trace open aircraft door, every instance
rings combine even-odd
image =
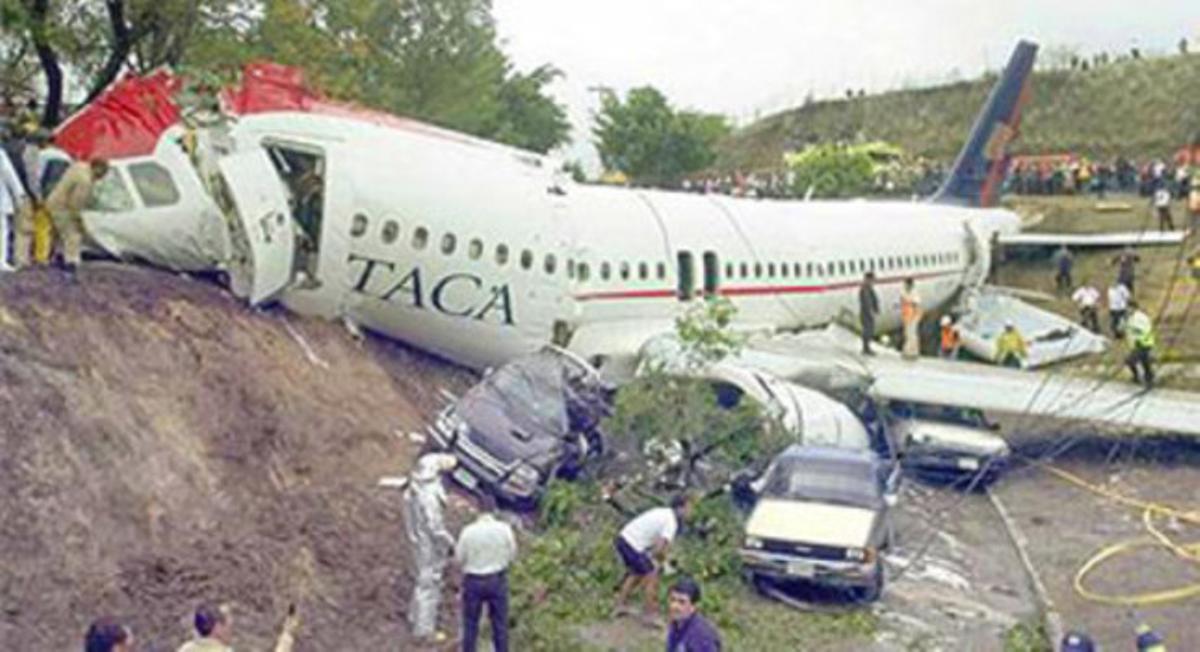
[[[229,271],[232,291],[252,305],[258,305],[273,299],[289,285],[293,277],[295,238],[287,196],[274,167],[264,151],[256,149],[223,158],[219,161],[220,179],[215,193],[229,224],[232,249]]]

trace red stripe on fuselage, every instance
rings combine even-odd
[[[724,296],[751,296],[781,294],[811,294],[855,288],[861,286],[861,281],[850,281],[825,285],[756,286],[718,288],[718,294]],[[650,290],[622,290],[593,292],[576,295],[574,300],[581,301],[631,299],[673,298],[678,295],[674,289],[652,289]],[[936,272],[919,275],[886,278],[877,280],[876,285],[883,285],[902,282],[907,278],[919,281],[962,273],[962,269],[943,272]]]

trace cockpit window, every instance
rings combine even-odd
[[[133,198],[118,168],[112,165],[107,173],[95,183],[91,197],[88,204],[88,209],[103,212],[126,212],[135,208]]]
[[[144,204],[148,208],[167,206],[177,203],[181,197],[168,169],[154,162],[143,162],[128,166],[128,172],[133,183]]]

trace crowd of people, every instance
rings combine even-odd
[[[1009,168],[1005,183],[1005,191],[1026,195],[1067,195],[1092,193],[1101,199],[1110,192],[1152,197],[1159,189],[1166,190],[1173,199],[1187,200],[1193,187],[1193,180],[1200,171],[1200,165],[1186,161],[1171,162],[1158,159],[1141,162],[1122,156],[1106,161],[1094,161],[1080,157],[1063,155],[1059,156],[1043,156],[1017,157]]]
[[[233,652],[234,630],[232,608],[228,605],[218,605],[210,603],[203,603],[197,607],[193,615],[194,637],[180,645],[177,652]],[[137,643],[131,625],[106,615],[92,622],[84,635],[84,652],[134,652]],[[293,606],[289,611],[272,652],[291,652],[294,648],[296,632],[299,626],[299,618]]]

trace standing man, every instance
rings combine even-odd
[[[1194,231],[1200,229],[1200,162],[1191,167],[1190,188],[1187,203],[1187,208],[1189,215],[1189,228]]]
[[[1098,305],[1100,298],[1100,292],[1089,283],[1085,283],[1075,290],[1072,296],[1072,300],[1077,306],[1080,312],[1081,324],[1093,332],[1100,333],[1100,328],[1098,318]]]
[[[875,275],[873,271],[869,271],[865,274],[859,293],[859,298],[862,344],[862,354],[867,355],[874,355],[870,345],[874,337],[876,318],[880,311],[878,298],[874,288]]]
[[[941,319],[940,342],[939,353],[941,358],[946,359],[953,359],[957,358],[960,346],[960,335],[958,326],[950,315],[944,315]]]
[[[1152,320],[1147,314],[1139,309],[1137,302],[1131,301],[1129,305],[1131,313],[1126,324],[1126,332],[1127,340],[1131,350],[1126,359],[1126,363],[1132,374],[1135,383],[1140,382],[1148,389],[1152,387],[1154,379],[1152,364],[1153,351],[1156,343]]]
[[[1174,230],[1173,220],[1170,209],[1171,199],[1171,192],[1165,180],[1159,184],[1154,194],[1154,205],[1158,218],[1160,231]]]
[[[27,203],[27,197],[21,177],[18,173],[17,163],[12,160],[5,149],[0,148],[0,271],[11,269],[9,246],[9,234],[18,226],[16,216],[28,210]]]
[[[722,645],[718,632],[696,609],[701,597],[700,586],[690,578],[682,577],[671,586],[668,595],[668,610],[670,621],[667,634],[666,652],[721,652]]]
[[[48,134],[43,129],[37,129],[28,137],[22,154],[27,183],[26,189],[29,195],[29,201],[24,210],[18,212],[15,226],[13,259],[15,266],[19,268],[29,266],[31,247],[34,241],[35,225],[38,213],[43,209],[43,174],[45,167],[43,151],[48,141]]]
[[[1124,323],[1131,297],[1130,290],[1123,284],[1118,282],[1109,287],[1107,294],[1107,301],[1110,319],[1110,328],[1113,336],[1119,338],[1123,336]]]
[[[919,330],[920,319],[922,315],[920,298],[915,288],[914,280],[910,277],[905,279],[901,297],[901,316],[904,329],[903,357],[909,359],[916,359],[920,353]]]
[[[106,174],[109,166],[106,160],[98,158],[89,162],[83,161],[76,162],[69,167],[46,200],[46,207],[50,211],[56,232],[62,245],[64,266],[72,275],[81,261],[81,251],[83,231],[81,212],[86,206],[92,194],[94,184]]]
[[[129,627],[109,617],[102,617],[92,622],[85,633],[84,652],[132,652],[134,644],[134,637]]]
[[[449,552],[455,547],[454,539],[445,526],[443,516],[446,497],[441,481],[441,473],[452,469],[457,462],[453,456],[440,453],[430,453],[419,458],[416,469],[411,474],[403,495],[403,509],[406,538],[412,555],[414,583],[407,614],[412,633],[416,638],[426,640],[434,638],[437,625],[437,616],[441,598],[443,575]]]
[[[179,648],[177,652],[233,652],[231,645],[233,630],[232,615],[228,605],[217,606],[207,603],[198,606],[194,614],[193,623],[196,632],[197,638],[185,643]]]
[[[1073,284],[1072,276],[1073,262],[1073,256],[1068,247],[1064,243],[1054,256],[1057,272],[1055,279],[1056,285],[1056,290],[1061,293],[1069,292]]]
[[[1126,246],[1122,253],[1112,259],[1111,264],[1118,264],[1118,269],[1117,282],[1125,286],[1131,294],[1135,291],[1135,265],[1140,262],[1140,257],[1136,254],[1131,246]]]
[[[996,363],[1002,366],[1016,368],[1023,368],[1028,357],[1028,349],[1025,341],[1010,319],[1005,322],[1004,330],[997,340],[995,358]]]
[[[512,526],[495,518],[495,498],[488,492],[480,497],[480,516],[463,530],[455,547],[455,557],[464,575],[462,588],[463,652],[475,652],[482,609],[486,603],[492,630],[493,648],[495,652],[507,652],[508,603],[509,591],[506,571],[516,557],[517,545]]]
[[[656,627],[660,621],[658,602],[659,569],[682,523],[686,521],[692,510],[692,501],[687,495],[681,494],[673,497],[670,507],[658,507],[645,511],[627,524],[615,539],[614,545],[625,567],[625,575],[617,596],[615,615],[628,615],[632,613],[626,605],[629,596],[640,584],[643,588],[644,602],[643,621]]]

